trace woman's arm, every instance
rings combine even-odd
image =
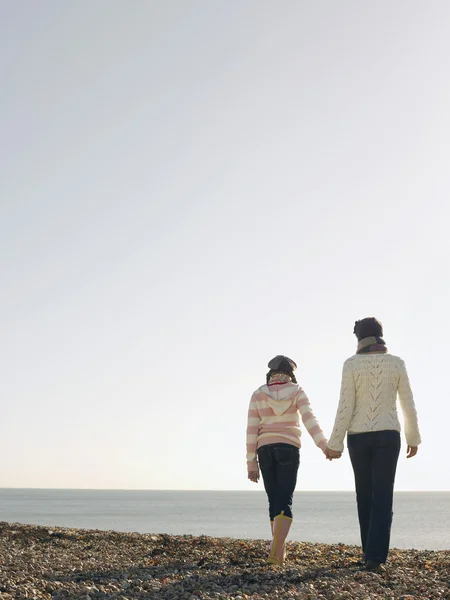
[[[328,443],[328,448],[339,452],[343,452],[344,446],[343,441],[351,422],[355,405],[355,386],[353,374],[351,367],[347,360],[344,364],[341,383],[340,398],[332,434]]]
[[[418,423],[418,419],[413,396],[405,363],[401,360],[400,376],[398,390],[398,394],[404,419],[405,435],[408,446],[417,447],[421,442],[421,438]]]
[[[257,453],[256,454],[257,446],[257,441],[259,430],[260,419],[255,400],[255,394],[253,394],[250,403],[248,412],[247,433],[247,467],[248,473],[258,472]]]
[[[300,388],[297,397],[297,407],[302,418],[303,424],[313,439],[316,445],[324,451],[327,445],[327,441],[317,420],[313,412],[308,398],[304,391]]]

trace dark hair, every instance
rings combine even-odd
[[[276,374],[283,374],[288,375],[293,383],[297,383],[296,377],[295,376],[293,372],[289,372],[277,370],[270,370],[266,375],[266,380],[267,384],[268,384],[272,376]]]
[[[370,337],[374,337],[381,338],[383,335],[383,327],[380,321],[373,317],[368,317],[361,320],[356,321],[355,323],[353,332],[356,336],[359,342],[360,341],[365,338]]]
[[[295,377],[294,373],[287,373],[287,371],[275,371],[274,369],[270,369],[266,376],[266,382],[269,383],[270,379],[272,376],[278,374],[276,373],[281,373],[284,375],[288,375],[291,379],[292,383],[297,383],[297,379]]]

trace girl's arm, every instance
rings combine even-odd
[[[332,434],[328,443],[328,448],[342,453],[344,448],[343,441],[351,422],[355,405],[355,397],[356,397],[353,373],[350,365],[346,361],[343,368],[341,385],[340,398]]]
[[[304,391],[300,387],[297,398],[297,407],[301,415],[304,426],[313,439],[316,445],[324,451],[327,446],[327,441],[317,420],[313,412],[308,398]]]
[[[256,407],[255,394],[253,394],[250,403],[248,412],[247,433],[247,465],[248,473],[258,471],[257,454],[256,452],[257,448],[257,439],[259,431],[260,417]]]

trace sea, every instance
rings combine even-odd
[[[4,522],[128,532],[202,535],[250,539],[269,539],[270,529],[265,492],[227,491],[144,491],[33,489],[9,489],[0,489],[0,520]],[[359,533],[354,492],[314,492],[296,491],[294,499],[294,521],[290,534],[290,540],[311,542],[359,544]],[[450,492],[396,492],[394,498],[394,516],[391,539],[391,547],[437,550],[450,548]]]

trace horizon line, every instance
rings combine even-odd
[[[104,491],[139,492],[226,492],[237,493],[241,492],[246,493],[265,493],[264,489],[256,489],[252,490],[244,489],[219,489],[193,488],[189,489],[171,488],[102,488],[80,487],[35,487],[23,486],[19,487],[9,486],[1,486],[0,491],[5,490],[23,490],[46,491]],[[295,493],[347,493],[351,492],[355,493],[355,489],[337,490],[336,489],[322,490],[306,489],[295,490]],[[426,490],[420,489],[416,490],[408,489],[399,489],[394,491],[394,493],[449,493],[450,489],[442,489]]]

